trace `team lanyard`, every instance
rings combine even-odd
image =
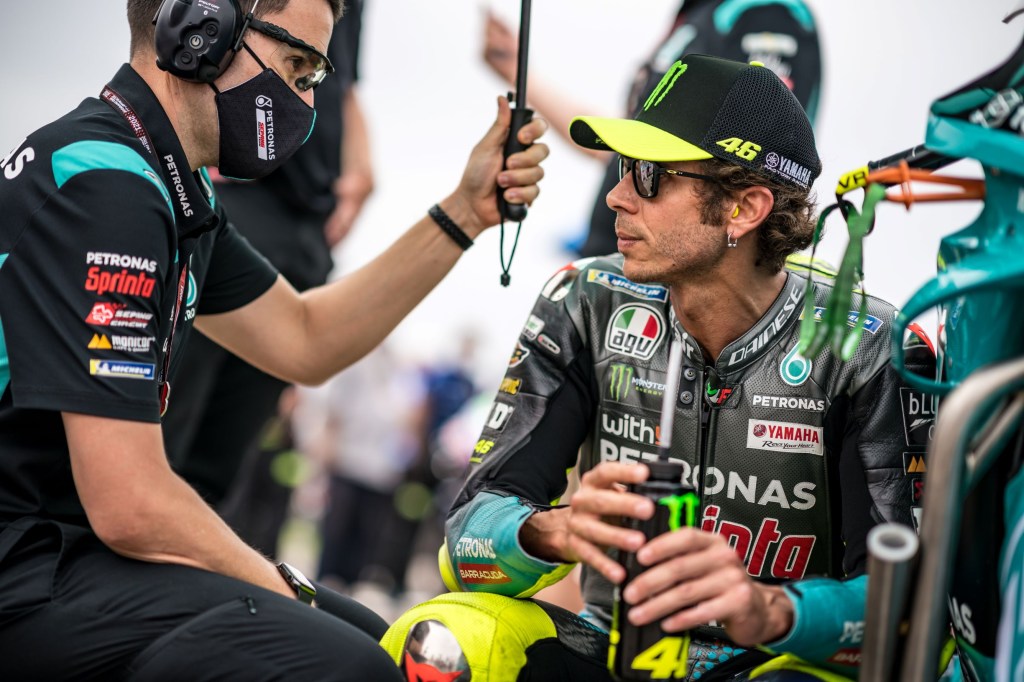
[[[168,408],[170,391],[169,372],[174,337],[182,304],[184,300],[188,278],[188,260],[182,262],[175,305],[171,317],[171,328],[163,347],[164,359],[158,379],[160,404],[161,408],[160,417],[164,416]],[[136,136],[147,150],[159,161],[155,149],[142,121],[130,104],[107,84],[99,97],[122,115]]]

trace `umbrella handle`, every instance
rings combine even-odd
[[[511,125],[504,149],[503,169],[507,167],[507,160],[510,155],[526,149],[530,146],[519,141],[518,133],[521,128],[531,121],[534,113],[531,109],[515,107],[511,112]],[[498,198],[499,210],[503,219],[513,222],[521,222],[527,216],[527,206],[523,204],[509,203],[505,201],[501,188],[499,186]]]

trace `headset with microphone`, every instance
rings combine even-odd
[[[255,0],[251,11],[243,13],[237,0],[163,0],[154,18],[155,32],[155,46],[158,67],[175,76],[191,82],[212,83],[228,69],[235,55],[241,48],[242,37],[259,2]]]

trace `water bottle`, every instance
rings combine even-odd
[[[651,567],[638,564],[635,553],[619,550],[618,562],[626,568],[626,577],[622,584],[615,588],[614,595],[608,666],[613,676],[620,680],[657,680],[685,678],[690,637],[688,632],[666,633],[657,622],[635,627],[627,618],[629,605],[622,601],[622,590],[636,577]],[[681,464],[660,459],[647,463],[650,473],[647,481],[628,486],[629,492],[648,498],[655,504],[655,512],[651,518],[644,520],[628,517],[624,519],[624,526],[643,532],[646,539],[650,540],[666,532],[696,526],[700,500],[693,488],[682,480],[683,468]]]

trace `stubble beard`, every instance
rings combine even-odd
[[[659,257],[655,262],[640,260],[626,256],[622,272],[632,281],[639,283],[661,283],[670,285],[698,281],[705,278],[720,266],[727,251],[726,242],[718,229],[698,222],[682,230],[673,230],[669,233],[661,233],[650,242],[651,251]],[[679,237],[680,234],[689,234],[689,237]]]

